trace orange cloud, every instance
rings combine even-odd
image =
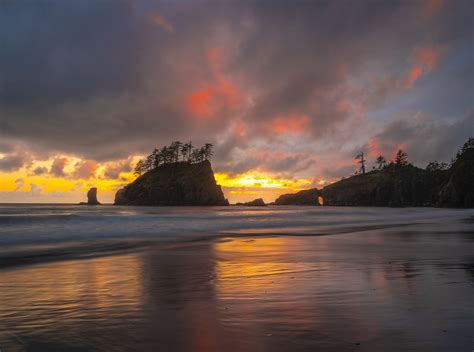
[[[207,50],[206,55],[207,62],[208,62],[211,68],[216,69],[220,66],[222,59],[222,51],[220,48],[216,47],[212,47]]]
[[[69,162],[69,160],[67,158],[63,157],[59,157],[55,158],[51,166],[50,173],[55,176],[60,176],[58,177],[64,176],[64,169],[67,165]]]
[[[149,14],[148,18],[152,24],[157,25],[166,31],[171,33],[175,32],[173,27],[162,15],[157,12],[156,12]]]
[[[89,160],[85,160],[80,162],[76,163],[76,168],[74,173],[74,177],[76,178],[83,179],[87,179],[94,178],[96,175],[96,171],[98,170],[99,166],[95,161]]]
[[[243,137],[246,135],[246,128],[244,123],[240,121],[238,122],[237,122],[233,128],[232,133],[233,131],[234,136],[242,138]]]
[[[438,13],[442,6],[442,0],[425,0],[424,4],[423,5],[421,15],[423,19],[427,19],[431,18],[436,14]]]
[[[199,90],[192,93],[186,98],[186,105],[187,109],[193,116],[202,117],[208,117],[212,115],[213,111],[210,104],[211,93],[209,89],[202,89],[204,90]]]
[[[416,49],[412,57],[412,67],[406,77],[404,86],[406,90],[407,89],[411,88],[416,81],[424,74],[430,72],[436,68],[442,55],[443,55],[447,48],[443,46],[439,46],[437,47],[430,47],[420,48]]]
[[[242,94],[235,84],[232,83],[230,78],[220,71],[223,54],[221,49],[217,47],[211,47],[205,51],[205,59],[211,72],[209,81],[205,82],[201,82],[200,86],[195,90],[188,93],[184,99],[185,110],[193,117],[204,119],[215,117],[216,113],[224,109],[233,109],[239,106],[242,101]]]
[[[379,143],[378,139],[374,138],[370,138],[372,139],[369,139],[368,144],[369,152],[371,156],[376,157],[382,154]]]
[[[241,95],[239,91],[230,81],[223,77],[217,77],[215,81],[209,84],[205,84],[202,88],[188,94],[185,98],[185,105],[187,112],[193,116],[202,119],[213,118],[219,110],[226,109],[232,109],[237,107],[241,101]]]
[[[270,127],[273,132],[278,134],[287,133],[298,134],[304,131],[308,125],[310,121],[308,115],[294,115],[290,116],[277,117],[275,120],[273,120]]]

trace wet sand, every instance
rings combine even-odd
[[[473,347],[474,307],[474,232],[471,222],[459,224],[434,225],[425,224],[323,236],[260,236],[228,237],[177,244],[159,244],[113,255],[77,260],[61,260],[40,264],[3,268],[0,272],[0,350],[5,351],[52,351],[61,350],[84,351],[411,351],[471,351]]]

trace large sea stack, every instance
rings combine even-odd
[[[133,182],[118,191],[115,196],[115,205],[121,205],[167,206],[215,206],[230,205],[224,195],[220,186],[216,184],[213,171],[210,162],[206,160],[198,163],[180,162],[164,164],[140,176]]]

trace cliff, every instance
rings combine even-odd
[[[436,190],[436,184],[432,184],[427,171],[410,165],[405,166],[389,165],[386,169],[382,170],[372,171],[364,175],[357,175],[337,182],[323,188],[322,193],[325,205],[368,206],[426,206],[432,204],[432,199]]]
[[[318,198],[320,193],[315,187],[314,189],[304,190],[298,192],[293,194],[285,194],[278,197],[275,201],[274,205],[320,205]]]
[[[180,162],[162,165],[140,176],[133,182],[118,191],[115,196],[115,205],[138,205],[161,206],[207,206],[230,205],[225,197],[220,186],[216,184],[213,172],[209,161],[204,161],[199,163],[193,164],[186,162]]]
[[[449,170],[447,177],[447,181],[442,184],[440,191],[436,200],[438,206],[449,207],[459,207],[470,208],[474,207],[474,149],[472,148],[467,150],[459,156]]]
[[[382,170],[376,170],[363,175],[352,176],[325,187],[322,192],[325,205],[360,206],[393,206],[397,207],[410,206],[474,207],[474,149],[468,149],[458,157],[454,164],[447,170],[428,171],[411,165],[402,166],[391,164]]]

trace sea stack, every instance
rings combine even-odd
[[[267,206],[262,198],[259,198],[252,201],[246,202],[241,203],[243,202],[236,203],[236,205],[241,206]]]
[[[87,203],[85,202],[81,202],[80,205],[98,205],[102,204],[97,200],[97,189],[98,188],[94,187],[90,189],[89,190],[87,193]]]
[[[315,206],[321,205],[319,201],[320,191],[314,187],[313,189],[303,190],[293,194],[285,194],[278,197],[275,201],[274,205],[317,205]]]
[[[224,195],[220,186],[216,184],[211,163],[207,160],[198,163],[178,162],[165,164],[147,172],[140,176],[134,181],[118,191],[115,196],[115,205],[171,206],[225,206],[230,205]]]

